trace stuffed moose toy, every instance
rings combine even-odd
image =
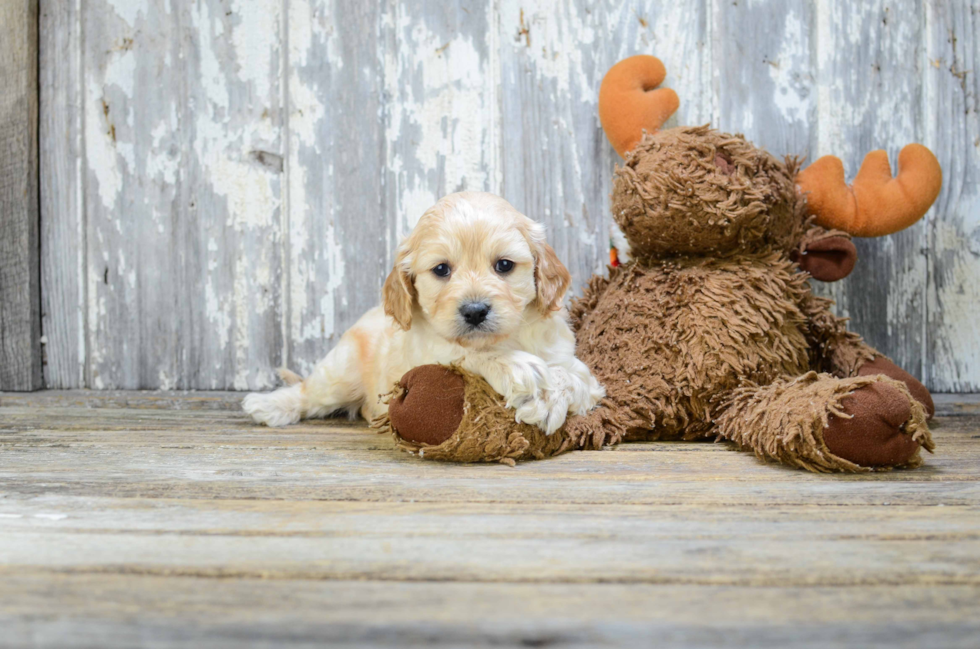
[[[935,408],[927,388],[867,344],[830,311],[831,301],[812,294],[809,278],[835,282],[853,270],[857,254],[849,236],[878,237],[906,228],[923,216],[939,194],[942,173],[932,152],[918,144],[907,145],[899,155],[899,173],[893,179],[885,151],[870,152],[850,187],[846,185],[841,160],[828,155],[801,171],[797,158],[779,160],[741,137],[702,126],[658,130],[680,105],[674,91],[659,87],[667,72],[653,56],[634,56],[612,67],[600,88],[599,113],[604,132],[625,163],[616,169],[611,199],[612,215],[630,245],[630,261],[609,269],[608,277],[594,276],[568,312],[577,338],[577,354],[605,387],[607,396],[589,415],[570,416],[563,428],[549,437],[534,426],[516,422],[505,401],[480,378],[455,367],[423,366],[406,373],[389,399],[389,413],[375,425],[392,432],[399,446],[423,458],[463,462],[538,459],[577,449],[596,449],[626,440],[724,439],[763,458],[818,472],[854,472],[920,465],[920,449],[934,449],[926,421]]]

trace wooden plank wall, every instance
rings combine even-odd
[[[41,0],[42,286],[49,387],[254,389],[271,387],[281,363],[306,372],[365,309],[377,303],[395,242],[440,195],[465,188],[497,192],[547,226],[553,243],[574,274],[576,290],[591,273],[604,270],[610,228],[607,200],[615,157],[596,121],[596,93],[603,74],[615,61],[634,53],[655,53],[664,60],[683,105],[669,125],[709,123],[740,132],[776,154],[839,155],[853,174],[866,151],[885,146],[894,159],[901,144],[919,140],[935,150],[946,173],[943,194],[927,219],[903,234],[857,243],[863,259],[851,279],[820,289],[836,298],[855,329],[938,391],[980,391],[980,186],[977,73],[980,68],[980,0],[810,0],[585,2],[581,0],[426,0],[415,3],[349,0],[87,0],[78,3]]]
[[[42,368],[40,330],[40,312],[38,166],[38,7],[37,0],[10,0],[0,5],[0,390],[33,390],[42,387]]]

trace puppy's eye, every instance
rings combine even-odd
[[[506,259],[501,259],[496,262],[494,267],[495,271],[500,274],[505,274],[510,272],[514,268],[515,264],[513,261]]]
[[[448,277],[451,272],[450,266],[445,263],[441,263],[432,269],[432,271],[436,276],[441,277]]]

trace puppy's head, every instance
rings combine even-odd
[[[465,346],[478,348],[492,345],[515,333],[534,311],[545,314],[558,310],[570,282],[570,274],[545,240],[544,228],[519,212],[502,198],[482,192],[463,192],[445,197],[423,215],[410,235],[399,246],[394,267],[383,288],[385,311],[404,329],[410,329],[414,318],[423,317],[441,337]]]

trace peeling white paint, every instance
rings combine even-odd
[[[238,23],[233,29],[232,38],[235,54],[235,71],[242,82],[250,84],[255,95],[260,98],[269,97],[271,90],[271,82],[273,78],[270,74],[269,63],[278,59],[280,10],[282,0],[240,0],[230,4],[228,11],[234,16]]]
[[[388,163],[396,188],[399,233],[406,234],[424,211],[440,198],[439,189],[431,182],[429,171],[442,167],[445,180],[445,193],[466,189],[484,190],[490,187],[493,172],[487,165],[487,153],[494,144],[491,140],[491,126],[496,108],[489,103],[488,85],[492,79],[486,68],[486,60],[479,52],[480,43],[460,32],[451,37],[441,36],[429,28],[424,18],[411,14],[404,4],[397,4],[392,24],[398,47],[384,55],[384,77],[390,102],[386,127],[386,140],[393,143]]]
[[[272,186],[272,182],[268,173],[251,164],[233,161],[213,151],[200,151],[201,159],[207,167],[211,188],[217,194],[226,198],[228,202],[230,221],[237,229],[251,228],[265,230],[275,225],[275,212],[280,206],[280,201]]]
[[[783,35],[781,41],[782,45],[774,61],[769,61],[769,72],[774,84],[773,101],[785,121],[803,128],[808,124],[811,110],[810,89],[812,82],[808,71],[810,52],[798,46],[805,41],[807,27],[795,12],[790,11],[786,15]]]
[[[585,74],[583,52],[598,44],[593,14],[576,11],[556,11],[554,3],[549,0],[526,1],[503,1],[501,8],[501,23],[509,28],[511,36],[502,43],[505,47],[524,48],[534,64],[533,69],[538,78],[554,82],[554,92],[560,97],[577,98],[579,102],[588,103],[593,91],[588,82],[590,75]],[[567,47],[574,42],[575,47]]]
[[[335,321],[334,302],[336,291],[342,287],[345,276],[344,250],[339,243],[331,218],[328,222],[325,240],[313,242],[303,227],[290,228],[291,271],[292,275],[290,301],[293,314],[289,330],[293,343],[299,343],[329,338],[335,334]],[[319,216],[310,214],[306,201],[306,169],[300,164],[297,156],[293,172],[291,191],[295,222],[299,225],[305,224],[307,218]],[[315,284],[316,293],[320,295],[316,311],[312,311],[309,301],[310,285],[316,275],[313,262],[322,259],[326,262],[328,280],[323,284]],[[317,359],[300,359],[297,367],[302,372],[310,372]],[[316,255],[311,261],[310,254],[311,249],[316,249]],[[318,217],[330,219],[327,214]]]
[[[164,140],[169,138],[175,129],[175,120],[167,121],[162,119],[151,132],[152,145],[146,159],[145,172],[149,177],[157,179],[168,185],[172,185],[176,183],[180,167],[179,157],[170,153],[169,146],[164,144]]]
[[[250,319],[248,286],[245,279],[250,269],[244,260],[240,258],[235,263],[233,300],[234,304],[234,314],[237,324],[234,330],[234,346],[236,363],[233,384],[235,390],[250,390],[248,359],[248,349],[250,345],[247,324]]]
[[[227,110],[229,106],[229,96],[225,76],[225,71],[214,48],[214,36],[220,36],[224,28],[220,21],[216,22],[212,20],[207,2],[198,2],[195,9],[192,13],[193,26],[199,39],[200,67],[200,74],[198,81],[205,92],[211,105],[207,108],[213,113],[219,109]]]
[[[106,63],[103,81],[103,87],[117,86],[126,97],[132,97],[134,93],[134,88],[136,77],[136,70],[137,62],[135,52],[131,49],[110,53]],[[131,123],[132,112],[130,109],[128,117],[129,123]]]
[[[105,294],[94,290],[89,292],[88,311],[88,316],[87,320],[92,328],[97,330],[99,323],[104,322],[107,311]],[[105,350],[95,343],[88,348],[90,368],[99,368],[105,360]],[[91,264],[88,270],[88,285],[95,288],[103,279],[102,274]],[[92,386],[99,390],[107,387],[99,373],[92,369]]]
[[[139,16],[147,17],[148,13],[148,0],[107,0],[108,4],[116,14],[130,26],[135,27]]]
[[[96,109],[86,111],[84,118],[86,164],[96,177],[98,193],[103,205],[109,209],[113,208],[122,187],[122,175],[118,167],[118,162],[109,124],[103,111]],[[86,84],[86,101],[88,106],[98,107],[102,105],[103,97],[102,81],[90,74]]]
[[[168,374],[165,370],[161,369],[158,374],[158,389],[162,391],[171,391],[176,389],[176,378]]]
[[[300,81],[298,71],[294,68],[291,73],[289,83],[290,113],[290,130],[299,144],[307,145],[318,151],[320,150],[320,144],[316,137],[316,126],[325,115],[325,108],[314,87],[309,86]]]
[[[215,327],[215,331],[218,335],[219,348],[222,350],[226,349],[230,339],[231,329],[231,318],[227,307],[228,301],[227,297],[220,297],[210,281],[205,286],[205,314],[208,319]]]

